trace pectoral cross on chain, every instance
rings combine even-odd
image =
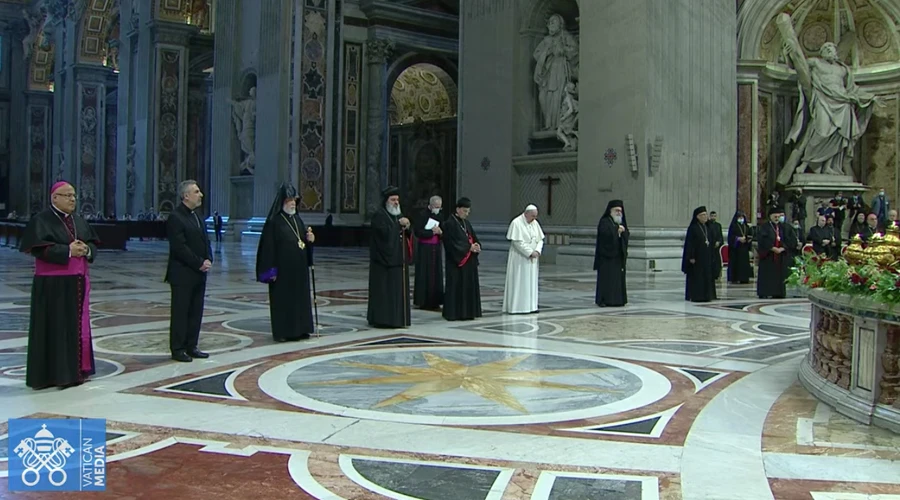
[[[553,185],[558,184],[561,178],[549,176],[540,179],[540,183],[547,185],[547,216],[552,215],[552,189]]]

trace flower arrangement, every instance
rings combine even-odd
[[[810,289],[820,289],[830,292],[868,298],[876,302],[894,305],[900,304],[900,230],[895,225],[887,229],[887,235],[873,235],[866,246],[856,235],[840,260],[829,260],[820,255],[805,254],[797,258],[787,283],[794,286]]]

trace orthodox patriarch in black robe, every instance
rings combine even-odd
[[[467,219],[471,205],[469,198],[460,198],[456,204],[456,213],[448,218],[445,224],[442,240],[446,255],[446,288],[442,316],[449,321],[462,320],[471,320],[482,316],[478,270],[478,256],[481,251],[480,243],[471,225]]]
[[[409,266],[412,256],[412,244],[408,221],[401,213],[399,202],[399,189],[390,186],[383,193],[383,203],[380,209],[375,212],[371,220],[371,233],[367,320],[370,325],[379,328],[401,328],[409,326],[411,322],[409,284]]]
[[[611,200],[598,224],[593,268],[597,273],[595,303],[601,307],[617,307],[624,306],[627,302],[626,279],[626,263],[628,247],[629,233],[621,200]],[[618,209],[617,214],[613,214],[614,209]]]
[[[724,244],[723,230],[721,225],[718,221],[713,219],[715,212],[712,212],[707,223],[707,228],[709,233],[710,245],[713,250],[713,274],[714,280],[718,280],[721,275],[723,264],[721,257],[720,249]]]
[[[312,244],[314,237],[296,211],[296,200],[298,193],[291,184],[282,184],[272,205],[261,233],[256,262],[257,280],[268,285],[271,327],[274,340],[280,342],[308,339],[314,328],[310,290],[309,268],[313,265]]]
[[[713,241],[710,235],[706,220],[707,213],[706,208],[701,206],[695,209],[693,213],[693,218],[687,230],[684,245],[681,270],[686,276],[686,300],[694,302],[707,302],[716,299],[714,260],[714,252]]]
[[[757,283],[757,293],[759,298],[784,298],[786,294],[786,287],[785,283],[790,274],[790,269],[793,264],[792,250],[799,244],[795,232],[783,223],[784,210],[778,206],[770,210],[769,220],[760,226],[757,233],[759,260],[759,267]]]
[[[419,218],[415,219],[413,231],[416,238],[414,303],[416,307],[428,310],[438,310],[443,303],[444,288],[443,277],[443,252],[440,232],[443,230],[444,217],[440,209],[434,209],[430,205],[419,214]],[[425,229],[430,218],[442,224],[436,228]]]
[[[750,258],[752,243],[752,235],[750,227],[747,223],[745,214],[738,210],[734,215],[730,224],[728,234],[728,258],[727,279],[729,283],[738,284],[747,284],[753,276],[753,269]]]
[[[57,182],[51,190],[52,206],[36,215],[29,220],[20,241],[20,251],[35,257],[35,268],[31,291],[30,312],[26,366],[26,385],[34,389],[41,389],[53,386],[64,388],[81,384],[91,375],[95,374],[95,368],[89,312],[90,291],[89,266],[96,256],[99,239],[91,226],[75,211],[75,191],[69,183]],[[74,256],[72,244],[77,241],[86,245],[86,256]]]

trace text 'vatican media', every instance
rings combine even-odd
[[[9,419],[8,452],[9,459],[8,482],[10,491],[105,491],[107,482],[107,436],[106,419]]]

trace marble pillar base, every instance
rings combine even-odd
[[[817,174],[807,173],[805,174],[795,174],[790,185],[787,186],[786,191],[792,191],[801,188],[808,194],[819,191],[832,197],[837,191],[842,191],[846,197],[854,193],[867,191],[868,187],[854,180],[852,176],[823,174]]]
[[[626,268],[630,271],[680,272],[684,233],[683,229],[672,229],[632,227],[630,231],[629,252]],[[577,269],[593,269],[596,228],[590,227],[574,227],[561,230],[554,228],[544,228],[545,234],[549,232],[559,233],[558,245],[555,250],[556,256],[556,264],[568,266]]]

